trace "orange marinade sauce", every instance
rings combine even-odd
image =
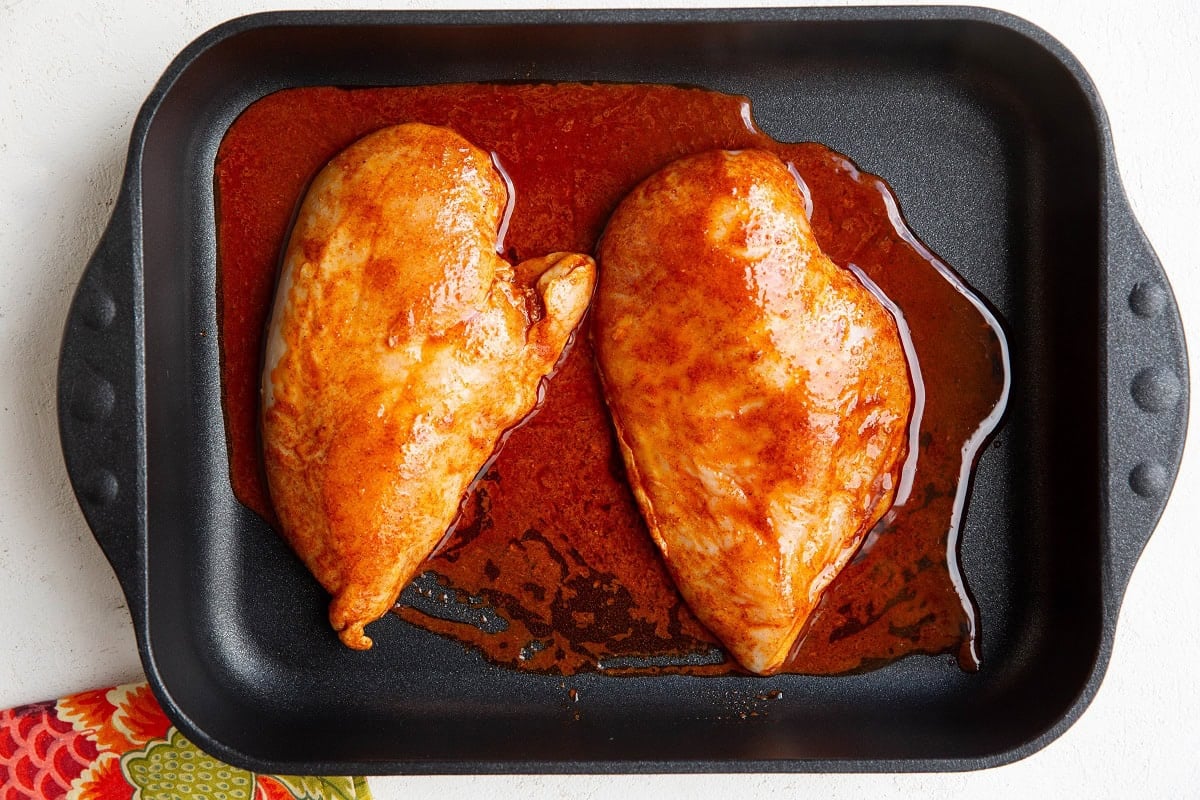
[[[980,421],[995,418],[1004,387],[1004,345],[997,330],[955,283],[950,272],[907,231],[886,185],[820,143],[780,144],[754,128],[747,99],[698,89],[652,85],[582,84],[465,84],[349,90],[321,87],[282,91],[255,102],[234,122],[220,147],[216,164],[221,366],[233,488],[238,500],[274,523],[260,456],[258,421],[262,340],[271,307],[278,264],[295,211],[311,179],[329,159],[361,136],[388,125],[412,121],[449,126],[497,158],[511,178],[516,200],[502,250],[512,262],[556,251],[592,252],[614,206],[640,181],[677,157],[709,149],[767,148],[793,166],[812,201],[812,228],[823,250],[836,263],[865,273],[900,309],[917,357],[925,401],[911,440],[920,444],[909,464],[913,488],[907,502],[894,508],[826,592],[785,671],[827,675],[872,668],[911,653],[954,653],[966,670],[978,666],[975,612],[959,575],[955,543],[965,497],[957,497],[965,446],[978,450]],[[549,383],[539,412],[516,430],[468,496],[454,532],[404,593],[395,612],[410,623],[460,640],[501,665],[558,675],[578,672],[723,674],[740,671],[688,609],[673,586],[631,495],[599,386],[586,321],[572,348]]]

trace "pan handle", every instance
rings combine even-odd
[[[70,482],[86,520],[121,583],[135,621],[140,618],[145,592],[143,548],[144,512],[143,436],[141,426],[142,389],[137,379],[139,364],[140,295],[136,276],[133,208],[127,187],[119,197],[107,227],[80,280],[66,320],[59,361],[57,401],[60,438]]]
[[[1186,344],[1177,303],[1159,260],[1135,218],[1115,173],[1111,178],[1107,252],[1109,284],[1107,326],[1108,348],[1107,389],[1108,393],[1109,543],[1107,584],[1112,598],[1119,601],[1140,555],[1162,513],[1178,472],[1186,433],[1189,399],[1189,382]]]

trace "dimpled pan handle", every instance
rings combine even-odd
[[[1178,307],[1160,262],[1136,220],[1116,176],[1110,175],[1108,238],[1108,367],[1109,551],[1107,580],[1110,597],[1119,602],[1133,569],[1164,508],[1179,469],[1186,432],[1188,412],[1188,366],[1185,341]]]
[[[140,619],[145,586],[143,565],[144,493],[141,423],[142,398],[137,376],[140,355],[134,232],[131,202],[127,188],[119,197],[108,226],[82,276],[67,316],[59,361],[58,384],[58,412],[61,443],[70,481],[85,517],[121,583],[135,620]]]

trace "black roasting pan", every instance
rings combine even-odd
[[[79,502],[127,595],[145,671],[165,710],[192,741],[224,760],[261,771],[289,773],[824,771],[966,770],[1009,762],[1034,752],[1066,730],[1093,697],[1105,672],[1126,581],[1167,500],[1178,467],[1186,427],[1187,362],[1180,320],[1166,277],[1125,200],[1102,103],[1080,64],[1046,33],[1011,15],[970,8],[814,9],[504,13],[273,13],[237,19],[204,34],[171,63],[136,118],[120,199],[75,295],[62,344],[58,396],[63,453]],[[649,82],[696,85],[751,97],[759,127],[782,141],[823,141],[892,184],[914,230],[996,308],[1009,335],[1013,373],[1008,418],[978,465],[961,540],[961,562],[981,616],[983,668],[968,675],[948,657],[913,656],[872,672],[838,677],[541,676],[495,667],[459,644],[391,619],[372,628],[377,646],[365,654],[344,649],[326,627],[326,597],[277,535],[231,494],[220,393],[215,288],[214,155],[228,126],[248,104],[276,90],[305,85],[377,86],[511,80]]]

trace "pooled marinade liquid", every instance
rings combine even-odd
[[[860,552],[828,588],[784,671],[829,675],[871,668],[911,653],[953,653],[966,670],[978,667],[976,614],[958,570],[956,545],[973,458],[999,417],[1007,391],[1007,355],[1000,327],[981,301],[907,230],[888,186],[819,143],[782,144],[755,130],[747,99],[703,90],[650,85],[465,85],[369,89],[303,88],[273,94],[251,105],[233,125],[220,146],[216,167],[222,372],[233,490],[240,501],[274,523],[262,466],[257,428],[262,339],[273,297],[276,272],[292,216],[310,180],[329,159],[360,137],[383,126],[412,121],[448,126],[494,155],[510,177],[516,200],[501,248],[512,262],[557,251],[592,252],[613,208],[640,181],[678,157],[710,149],[766,148],[791,165],[811,201],[813,232],[830,259],[867,277],[894,303],[901,328],[910,338],[916,406],[910,439],[913,445],[896,506],[868,536]],[[458,639],[499,665],[559,675],[580,672],[722,674],[739,670],[679,597],[631,494],[602,395],[586,321],[549,384],[539,413],[511,433],[505,446],[465,499],[455,530],[403,594],[394,612],[411,624]]]

